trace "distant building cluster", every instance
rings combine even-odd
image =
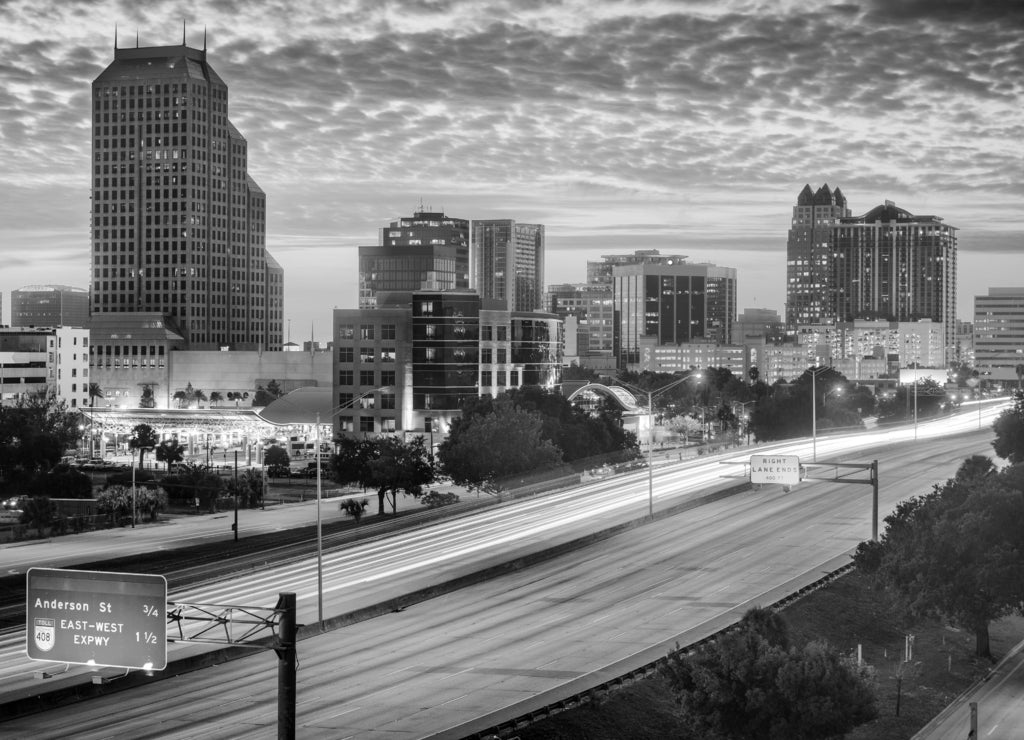
[[[917,216],[887,201],[856,217],[840,188],[805,186],[797,196],[787,237],[785,314],[762,308],[737,308],[739,267],[702,263],[650,249],[628,249],[585,263],[586,282],[544,286],[545,225],[523,219],[460,219],[424,206],[379,228],[376,243],[358,247],[358,309],[334,309],[330,343],[285,341],[284,271],[266,248],[266,196],[248,173],[248,143],[230,121],[228,87],[209,64],[206,50],[185,46],[116,48],[112,62],[91,84],[91,287],[31,286],[11,291],[11,326],[0,328],[0,402],[9,403],[42,389],[75,406],[167,408],[187,389],[212,405],[249,406],[258,388],[331,387],[336,405],[335,428],[346,433],[442,433],[467,400],[527,385],[559,387],[564,367],[574,364],[610,374],[621,370],[671,372],[721,366],[744,378],[755,372],[764,381],[791,380],[812,366],[831,365],[853,380],[868,383],[899,377],[900,368],[974,364],[987,380],[1016,381],[1024,374],[1024,288],[994,288],[975,299],[974,324],[957,322],[957,229],[935,215]]]

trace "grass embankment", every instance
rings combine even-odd
[[[988,672],[994,663],[974,657],[974,635],[968,631],[956,630],[932,620],[905,623],[866,578],[854,571],[787,607],[783,613],[789,625],[792,643],[798,645],[814,639],[825,639],[843,651],[854,653],[860,643],[864,661],[874,668],[879,718],[856,729],[848,737],[854,740],[907,740],[959,695]],[[676,705],[665,681],[656,676],[610,694],[604,701],[562,713],[518,731],[520,740],[623,740],[685,740],[675,718]],[[991,626],[991,649],[998,660],[1024,636],[1024,618],[1009,618]],[[904,665],[899,716],[896,716],[897,678],[907,634],[914,634],[913,659]]]

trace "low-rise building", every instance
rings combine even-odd
[[[87,406],[89,402],[89,334],[87,329],[72,327],[40,328],[18,327],[0,327],[0,405],[11,405],[32,396],[43,395],[63,402],[71,409]]]

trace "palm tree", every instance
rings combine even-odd
[[[88,388],[90,403],[90,408],[94,407],[95,398],[104,398],[104,392],[98,383],[90,382]]]
[[[1022,384],[1022,378],[1024,378],[1024,364],[1016,364],[1015,371],[1018,378],[1018,390],[1021,390]]]
[[[218,391],[214,391],[210,394],[209,398],[211,405],[215,406],[219,404],[223,399],[223,395]]]
[[[144,456],[147,451],[153,449],[158,445],[160,441],[158,433],[152,426],[142,423],[133,427],[131,436],[128,443],[129,448],[139,450],[139,469],[142,469]]]
[[[177,402],[178,408],[185,408],[187,401],[186,402],[187,396],[186,391],[180,390],[173,393],[173,399]]]

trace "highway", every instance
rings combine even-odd
[[[917,734],[913,740],[965,740],[970,729],[970,703],[977,703],[977,740],[1016,740],[1021,737],[1024,726],[1024,642],[1021,642],[1005,656],[988,676],[965,695],[952,704]]]
[[[448,730],[456,737],[476,718],[519,703],[572,682],[595,681],[591,674],[619,662],[642,664],[665,653],[678,636],[698,637],[739,616],[747,606],[793,588],[794,581],[813,580],[870,532],[870,487],[814,483],[784,494],[777,485],[725,499],[624,533],[538,566],[300,643],[299,737],[421,737]],[[494,559],[499,560],[610,521],[639,516],[646,506],[646,474],[625,485],[621,479],[587,486],[585,498],[568,494],[512,505],[332,554],[324,569],[329,615]],[[274,737],[276,672],[272,653],[262,654],[102,699],[1,724],[0,732],[16,737]],[[955,429],[956,417],[917,430],[922,443],[894,446],[890,435],[857,435],[859,442],[884,440],[890,445],[881,458],[882,515],[903,497],[927,491],[932,483],[948,478],[968,453],[990,453],[990,431],[946,439],[932,436]],[[305,622],[315,611],[315,577],[307,565],[179,595],[174,599],[220,603],[272,604],[278,591],[296,590]],[[655,477],[657,506],[718,480],[724,469],[715,462],[661,469]],[[827,459],[849,440],[818,438],[818,460]],[[808,453],[809,442],[772,449]]]

